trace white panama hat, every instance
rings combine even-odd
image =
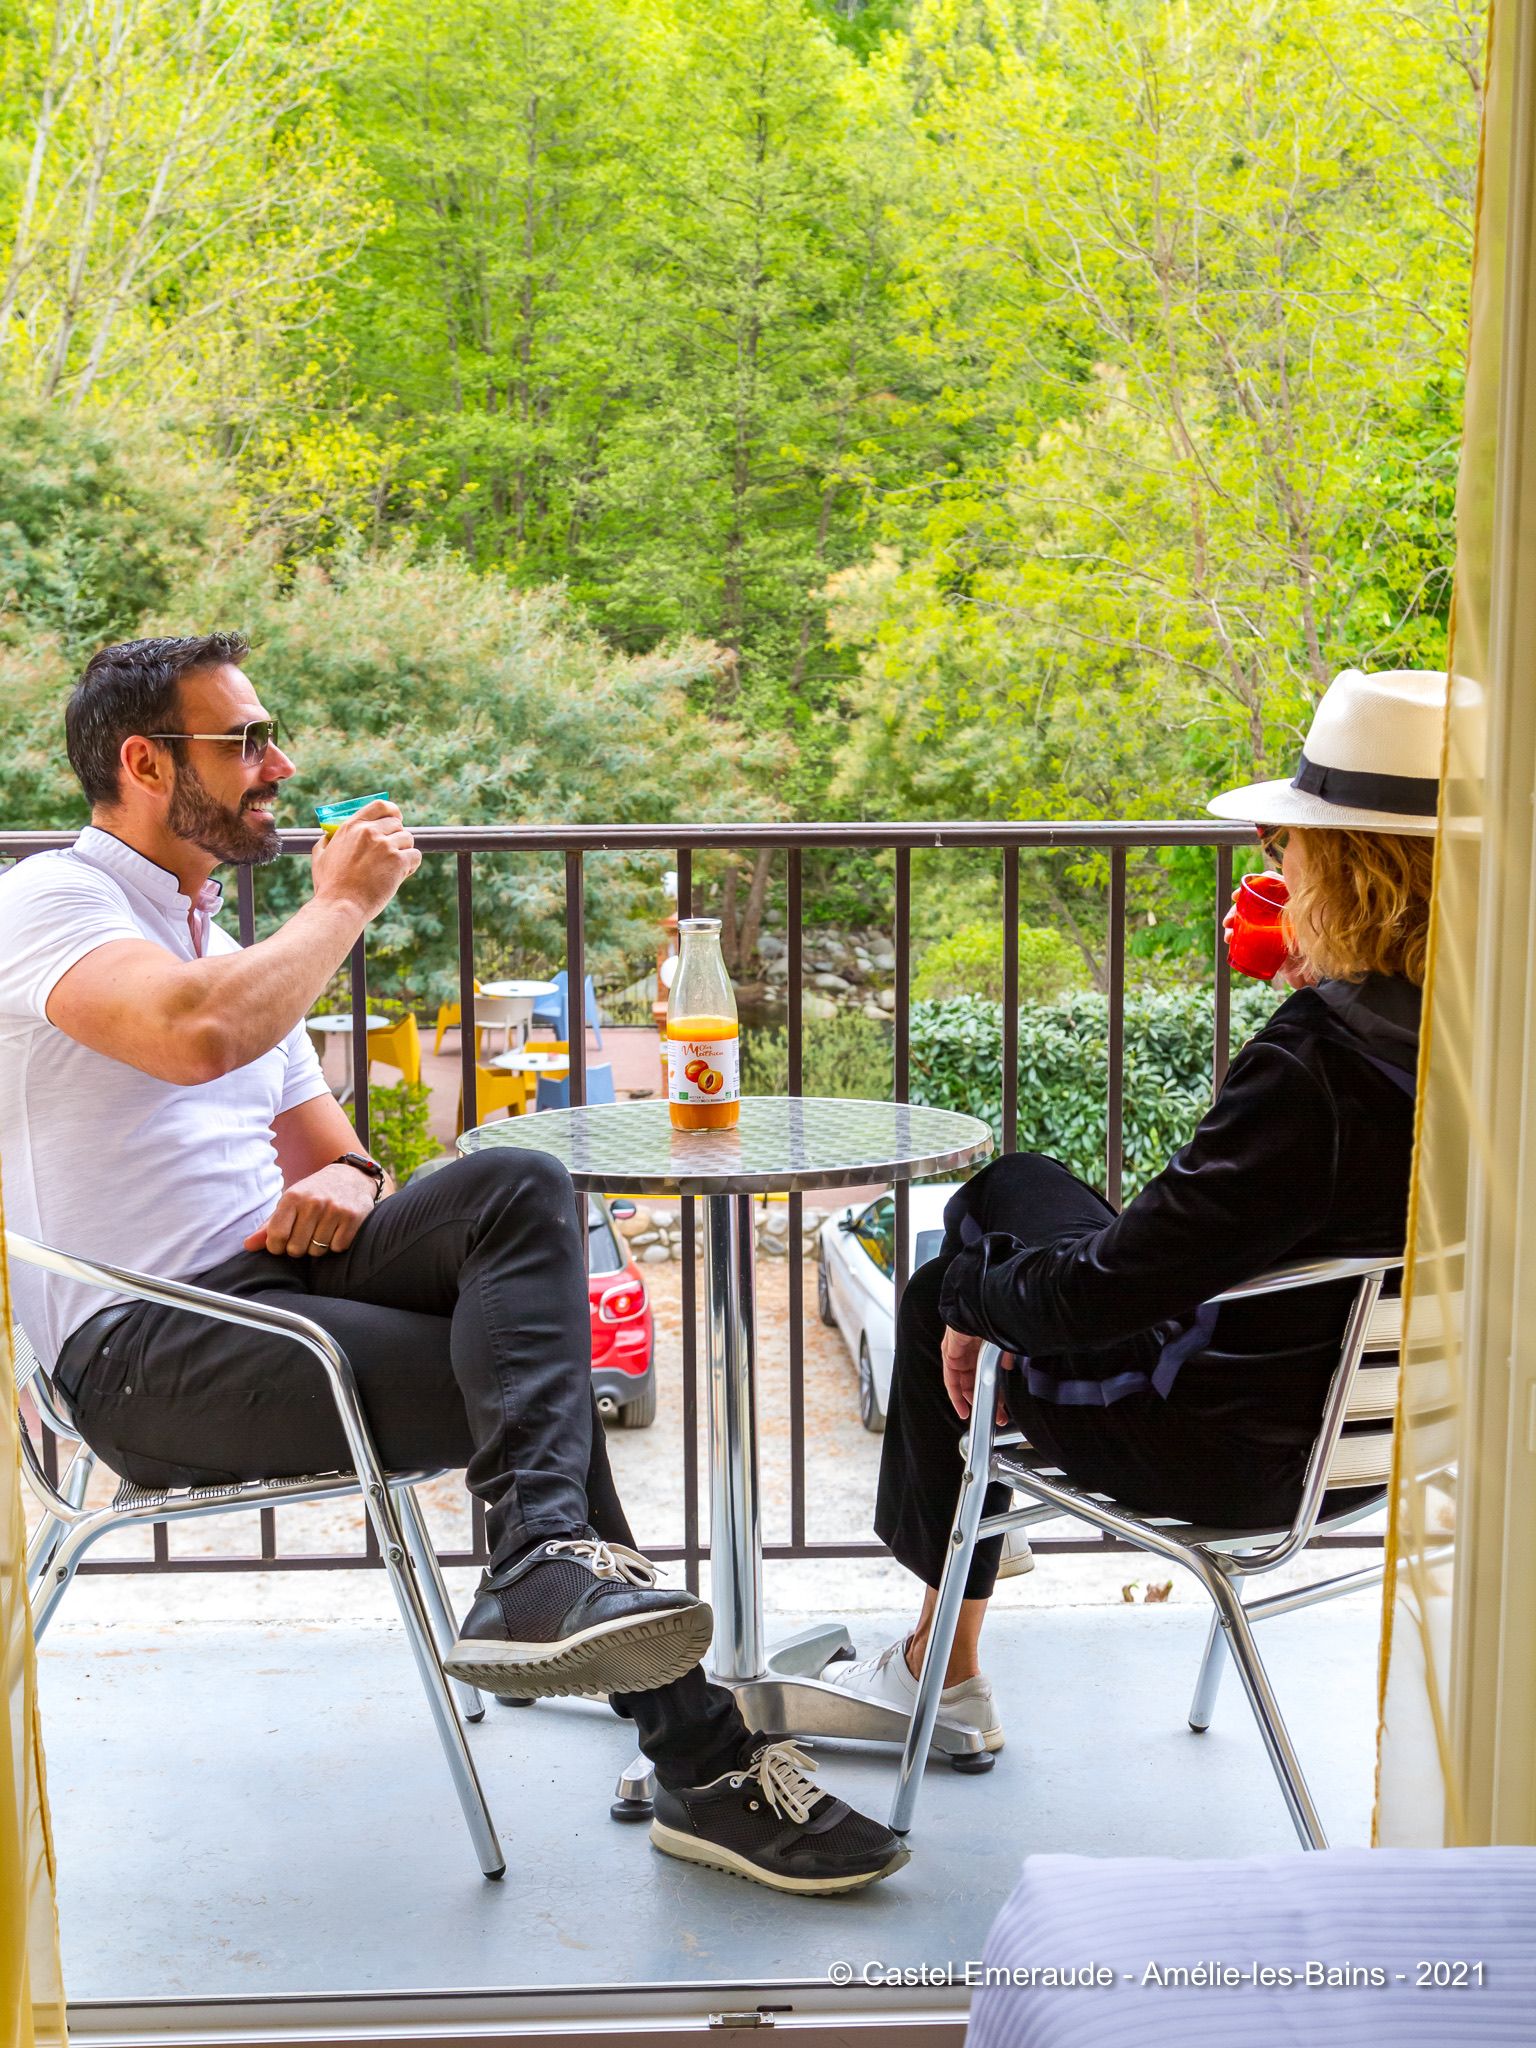
[[[1445,671],[1393,671],[1369,675],[1350,668],[1336,676],[1317,706],[1295,778],[1257,783],[1224,792],[1208,801],[1207,810],[1217,816],[1266,825],[1369,830],[1402,835],[1432,836],[1436,833],[1447,682]]]

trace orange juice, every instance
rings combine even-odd
[[[720,950],[720,922],[714,919],[692,918],[679,920],[680,956],[669,994],[666,1033],[668,1068],[667,1095],[672,1126],[680,1131],[735,1127],[740,1113],[739,1029],[734,995]]]
[[[739,1036],[737,1018],[713,1015],[668,1019],[667,1032],[669,1063],[668,1095],[672,1125],[681,1130],[727,1128],[739,1122]]]

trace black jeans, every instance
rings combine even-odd
[[[1114,1213],[1095,1191],[1045,1155],[1023,1153],[999,1158],[951,1199],[941,1253],[912,1274],[898,1312],[894,1363],[874,1526],[893,1554],[927,1586],[937,1588],[943,1569],[959,1486],[962,1424],[942,1380],[940,1296],[946,1267],[961,1249],[956,1212],[970,1213],[985,1231],[1006,1231],[1030,1246],[1077,1238],[1101,1228]],[[1010,1415],[1034,1448],[1054,1459],[1072,1484],[1106,1493],[1140,1513],[1255,1528],[1285,1526],[1299,1502],[1308,1446],[1260,1446],[1214,1423],[1191,1406],[1179,1381],[1167,1400],[1149,1389],[1130,1393],[1109,1405],[1064,1406],[1032,1396],[1017,1370],[999,1375]],[[991,1597],[1001,1552],[1001,1537],[978,1543],[965,1589],[967,1598]],[[1161,1336],[1148,1330],[1115,1347],[1118,1366],[1151,1371],[1161,1348]],[[1006,1488],[988,1487],[982,1512],[1000,1514],[1012,1503]],[[1319,1420],[1324,1392],[1298,1389],[1300,1400],[1314,1399]],[[1089,1370],[1103,1376],[1104,1354],[1093,1354]],[[1070,1378],[1069,1359],[1048,1361]]]
[[[384,1468],[463,1467],[469,1488],[484,1504],[493,1565],[540,1540],[586,1532],[634,1543],[614,1485],[592,1389],[583,1207],[562,1165],[545,1154],[496,1147],[455,1162],[380,1203],[346,1251],[311,1259],[242,1252],[198,1275],[196,1284],[249,1301],[294,1309],[325,1328],[346,1351]],[[118,1473],[149,1488],[349,1470],[351,1460],[327,1382],[310,1353],[282,1337],[143,1302],[96,1340],[90,1322],[66,1343],[57,1372],[87,1442]],[[747,1731],[730,1693],[708,1684],[698,1667],[673,1685],[616,1700],[667,1784],[701,1783],[735,1764]]]

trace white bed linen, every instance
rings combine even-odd
[[[968,2048],[1293,2048],[1531,2048],[1536,2042],[1536,1847],[1464,1850],[1341,1850],[1187,1862],[1165,1858],[1031,1857],[989,1935],[983,1965],[992,1971],[1095,1970],[1109,1974],[1109,1984],[987,1983],[974,1992]],[[1152,1972],[1303,1969],[1306,1965],[1382,1973],[1383,1982],[1292,1983],[1160,1982]],[[1423,1965],[1468,1965],[1461,1984],[1420,1985]]]

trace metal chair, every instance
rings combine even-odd
[[[970,1428],[963,1439],[963,1469],[949,1548],[892,1806],[890,1826],[904,1834],[911,1826],[973,1551],[978,1540],[1067,1513],[1193,1573],[1212,1600],[1214,1611],[1189,1716],[1191,1729],[1201,1733],[1210,1723],[1227,1647],[1231,1652],[1303,1848],[1325,1848],[1326,1838],[1252,1633],[1253,1623],[1339,1596],[1382,1579],[1385,1559],[1312,1585],[1243,1603],[1241,1581],[1284,1565],[1321,1529],[1341,1528],[1376,1510],[1390,1478],[1398,1384],[1401,1302],[1380,1297],[1384,1278],[1403,1264],[1397,1256],[1343,1258],[1283,1267],[1216,1297],[1222,1303],[1345,1279],[1358,1282],[1295,1516],[1287,1529],[1239,1530],[1138,1516],[1112,1499],[1075,1488],[1015,1430],[994,1434],[1000,1350],[984,1344],[979,1358]],[[983,1519],[982,1504],[988,1480],[1010,1487],[1031,1503]],[[1329,1491],[1352,1495],[1329,1509]]]
[[[20,1433],[24,1469],[46,1513],[28,1546],[27,1573],[35,1638],[40,1641],[84,1555],[102,1537],[127,1527],[354,1494],[360,1496],[382,1555],[451,1777],[483,1872],[489,1879],[503,1876],[506,1861],[454,1703],[456,1690],[467,1720],[480,1720],[485,1703],[475,1688],[447,1680],[441,1661],[457,1634],[451,1603],[414,1489],[435,1472],[384,1472],[361,1406],[350,1361],[326,1330],[296,1313],[76,1257],[6,1231],[9,1256],[64,1276],[245,1327],[285,1333],[312,1352],[324,1374],[351,1453],[354,1470],[261,1481],[149,1490],[124,1480],[107,1507],[86,1508],[86,1491],[96,1459],[79,1435],[64,1399],[19,1327],[14,1330],[16,1393],[30,1395],[46,1430],[76,1449],[57,1484],[51,1481],[24,1421]]]
[[[585,1072],[585,1100],[590,1107],[617,1101],[612,1063],[600,1062],[587,1065]],[[570,1104],[570,1075],[541,1074],[537,1077],[536,1106],[537,1111],[568,1108]]]
[[[536,1001],[532,1014],[533,1024],[550,1026],[557,1038],[569,1041],[568,969],[561,968],[549,978],[555,983],[555,993]],[[604,1049],[593,978],[589,973],[584,978],[583,1005],[585,1025],[594,1033],[597,1049]]]

